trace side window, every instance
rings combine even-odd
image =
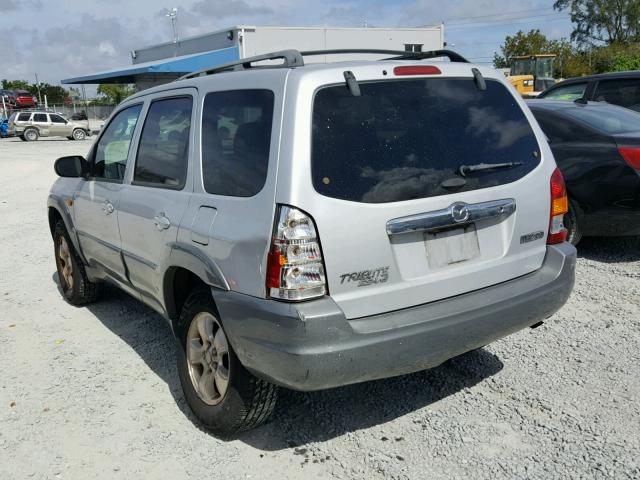
[[[559,87],[552,90],[547,94],[543,98],[551,100],[560,100],[573,101],[583,97],[588,83],[578,83]]]
[[[640,111],[640,79],[620,79],[618,80],[605,80],[599,82],[593,99],[597,101],[602,101]]]
[[[248,197],[255,195],[262,189],[266,180],[268,166],[274,105],[274,93],[269,90],[255,89],[218,92],[207,94],[204,101],[202,125],[202,164],[204,188],[208,193],[227,196]]]
[[[29,121],[31,114],[29,113],[19,113],[17,119],[19,121]]]
[[[48,123],[47,114],[37,113],[35,114],[33,114],[33,122],[38,123]]]
[[[155,101],[151,103],[144,124],[138,149],[133,181],[137,183],[176,189],[181,189],[185,185],[188,163],[188,153],[193,97],[178,97]]]
[[[54,114],[49,114],[49,116],[51,120],[52,123],[55,123],[66,124],[66,120],[62,117],[60,115]]]
[[[131,142],[142,106],[143,105],[135,105],[119,112],[109,124],[97,144],[95,150],[95,155],[93,165],[93,176],[99,179],[118,181],[122,181],[125,171]]]

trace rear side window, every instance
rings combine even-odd
[[[204,188],[208,193],[228,196],[249,197],[258,193],[265,184],[268,167],[274,103],[273,91],[257,89],[255,90],[240,90],[210,93],[206,95],[204,102],[202,126],[202,164]]]
[[[441,185],[448,179],[461,179],[460,166],[516,162],[512,168],[484,170],[466,174],[464,185],[454,192],[474,190],[512,182],[527,174],[539,164],[538,144],[524,113],[509,91],[500,82],[488,79],[486,91],[480,91],[472,79],[434,78],[360,83],[361,97],[352,96],[344,85],[326,87],[316,93],[313,110],[312,179],[315,190],[329,197],[365,203],[387,203],[454,193]]]
[[[638,111],[640,111],[640,78],[635,79],[627,79],[609,80],[599,81],[594,97],[595,101],[602,101],[613,104],[618,105]]]
[[[62,117],[60,115],[54,114],[50,114],[50,118],[52,123],[55,123],[66,124],[66,120]]]
[[[551,100],[560,100],[573,101],[577,99],[583,98],[588,83],[576,83],[555,88],[540,98],[543,98]]]
[[[592,108],[587,107],[585,108],[579,107],[563,109],[563,113],[567,115],[573,119],[599,131],[609,134],[617,134],[635,132],[640,131],[640,115],[633,111],[623,108],[611,105],[599,105]]]
[[[47,115],[45,114],[39,114],[35,113],[37,114],[33,114],[33,122],[44,123],[48,123]]]
[[[185,185],[188,163],[189,132],[190,132],[192,105],[192,97],[180,97],[154,101],[149,108],[140,138],[133,182],[176,189],[180,189]]]
[[[29,113],[19,113],[17,119],[19,121],[28,121],[30,118],[31,114]]]

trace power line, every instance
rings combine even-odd
[[[468,24],[454,25],[448,26],[448,30],[461,30],[467,28],[471,29],[476,28],[488,27],[504,25],[519,25],[535,23],[539,23],[542,19],[530,20],[526,20],[528,18],[533,18],[531,17],[525,17],[521,19],[512,19],[507,21],[493,22],[486,22],[475,24]],[[565,21],[570,18],[563,16],[560,17],[544,19],[545,22]],[[525,20],[527,21],[519,21],[521,20]]]
[[[506,12],[490,14],[475,16],[450,18],[443,21],[447,22],[456,22],[481,18],[498,17],[507,15],[511,15],[527,13],[540,12],[548,12],[550,8],[545,8],[541,9],[534,9],[522,10]]]

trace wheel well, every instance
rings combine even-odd
[[[169,316],[172,320],[177,320],[179,316],[185,301],[189,294],[198,286],[208,286],[202,279],[192,272],[182,267],[171,267],[165,275],[164,292],[166,309]]]
[[[50,230],[51,234],[53,235],[54,230],[57,223],[62,220],[62,217],[60,213],[55,208],[51,207],[49,207],[48,212],[48,218]]]

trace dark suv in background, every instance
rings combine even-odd
[[[627,71],[593,75],[573,78],[561,81],[543,92],[536,98],[550,100],[563,100],[574,101],[578,99],[584,99],[588,101],[599,101],[621,106],[640,112],[640,71]]]

